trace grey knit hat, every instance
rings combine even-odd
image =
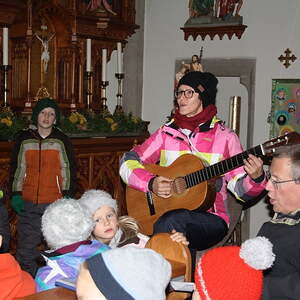
[[[94,221],[88,212],[79,204],[78,200],[62,198],[54,202],[47,207],[42,217],[42,232],[49,247],[54,250],[81,241],[87,240],[91,234],[94,227]]]
[[[159,254],[151,249],[143,249],[135,247],[124,247],[122,248],[116,248],[102,253],[91,258],[87,259],[88,268],[92,278],[98,288],[105,297],[110,300],[132,300],[136,299],[151,300],[165,300],[166,296],[165,291],[171,277],[171,267],[169,262]]]
[[[78,200],[81,205],[87,209],[92,216],[93,216],[96,211],[103,206],[107,206],[112,207],[115,211],[117,214],[118,210],[117,202],[116,200],[112,198],[110,194],[102,190],[91,189],[91,190],[86,191],[79,200]]]

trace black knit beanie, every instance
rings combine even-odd
[[[32,123],[37,126],[38,116],[41,111],[46,108],[50,107],[54,109],[55,111],[56,118],[56,122],[55,126],[59,126],[60,118],[60,112],[59,108],[57,104],[53,99],[49,98],[43,98],[38,101],[33,109],[32,116]]]
[[[199,93],[203,103],[203,107],[205,107],[209,105],[210,104],[215,104],[217,89],[218,80],[213,74],[208,72],[192,71],[193,72],[189,72],[180,79],[178,85],[177,84],[177,89],[182,85],[187,85],[191,87],[197,92]]]

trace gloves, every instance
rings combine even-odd
[[[23,210],[24,206],[24,201],[21,195],[17,194],[19,195],[14,195],[12,196],[11,205],[15,212],[18,214]]]

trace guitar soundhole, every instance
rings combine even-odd
[[[186,183],[184,179],[185,178],[180,177],[178,178],[177,178],[173,181],[172,190],[173,188],[173,193],[176,194],[180,194],[184,193],[187,189]]]

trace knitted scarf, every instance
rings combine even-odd
[[[179,128],[186,129],[193,131],[201,124],[206,122],[212,119],[217,113],[217,109],[215,105],[211,104],[206,107],[201,112],[196,115],[192,117],[188,117],[180,114],[178,109],[176,109],[174,116],[175,123]]]

